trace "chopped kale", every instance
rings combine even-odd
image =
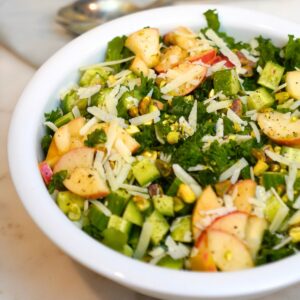
[[[207,22],[208,27],[212,28],[214,31],[218,31],[220,27],[220,22],[218,16],[218,14],[214,8],[214,10],[208,9],[204,14],[205,17]]]
[[[52,110],[51,112],[47,113],[44,114],[45,120],[46,121],[52,122],[53,123],[58,119],[63,116],[62,110],[59,108],[55,109],[57,110]]]
[[[183,97],[174,97],[172,101],[172,105],[170,109],[169,110],[170,113],[179,116],[183,116],[186,118],[188,117],[193,106],[194,102],[194,101],[193,97],[187,96]]]
[[[139,127],[140,131],[134,135],[134,137],[141,146],[139,149],[138,153],[140,153],[144,151],[145,150],[150,149],[159,145],[159,143],[156,138],[154,126],[147,125],[143,125]]]
[[[160,89],[159,89],[154,80],[154,79],[149,78],[141,74],[141,84],[138,90],[142,97],[143,97],[147,96],[150,91],[152,90],[152,98],[156,99],[160,99],[161,97]]]
[[[279,249],[275,250],[274,247],[275,246],[280,243],[281,239],[280,237],[279,237],[275,234],[273,234],[268,231],[266,231],[263,240],[262,245],[260,249],[256,258],[256,265],[262,265],[267,263],[274,262],[281,259],[291,255],[295,253],[295,249],[294,245],[290,243],[284,246]]]
[[[44,155],[48,154],[47,153],[52,140],[52,135],[46,134],[48,135],[43,136],[42,140],[41,141],[41,145]]]
[[[195,88],[194,94],[195,98],[199,101],[202,101],[207,99],[210,91],[213,89],[213,81],[212,77],[208,77],[210,78],[206,78],[206,79],[196,90]]]
[[[248,91],[252,91],[256,90],[259,86],[257,82],[257,75],[253,77],[247,77],[243,78],[243,82],[242,84],[245,90]]]
[[[205,187],[205,186],[213,184],[217,182],[218,180],[218,179],[215,175],[215,174],[212,170],[208,169],[206,170],[205,170],[193,173],[193,171],[191,174],[201,186]]]
[[[289,39],[287,44],[286,45],[283,49],[284,53],[284,67],[285,67],[287,71],[295,70],[296,66],[298,68],[300,68],[300,40],[299,38],[295,38],[293,35],[289,35]]]
[[[67,178],[68,174],[68,173],[65,169],[54,174],[53,175],[50,182],[48,186],[48,190],[50,194],[54,194],[52,193],[56,190],[65,190],[65,188],[63,184],[63,181]]]
[[[97,129],[92,132],[93,133],[88,134],[87,138],[84,142],[85,145],[89,147],[93,147],[97,145],[102,144],[106,142],[107,138],[106,134],[103,129]]]

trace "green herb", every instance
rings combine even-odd
[[[139,92],[142,96],[143,97],[147,96],[150,91],[152,90],[152,98],[156,99],[160,99],[161,97],[161,95],[160,90],[156,84],[154,79],[151,79],[141,74],[141,84],[139,88],[138,89]]]
[[[194,94],[195,98],[199,101],[207,100],[209,92],[213,89],[213,79],[209,77],[210,78],[206,78],[204,82],[196,89],[195,88]]]
[[[201,171],[198,172],[190,173],[197,181],[200,185],[204,187],[210,185],[215,184],[218,180],[218,179],[213,171],[209,169]]]
[[[284,65],[287,71],[289,71],[293,70],[297,67],[298,68],[300,68],[300,40],[299,38],[295,38],[293,35],[289,35],[289,39],[287,44],[286,45],[283,49],[284,53]]]
[[[188,117],[193,106],[194,102],[194,100],[192,96],[186,96],[184,97],[174,97],[172,100],[172,104],[170,110],[169,108],[169,113],[179,116],[183,116],[186,118]]]
[[[55,109],[57,110],[53,110],[49,113],[45,113],[44,115],[45,119],[45,121],[52,122],[54,123],[56,120],[63,116],[62,110],[59,108]]]
[[[41,141],[41,146],[44,153],[46,155],[47,153],[52,140],[52,136],[48,134],[44,136],[43,137]]]
[[[279,260],[295,253],[295,247],[290,243],[276,250],[272,248],[280,243],[282,239],[275,234],[273,234],[268,231],[266,231],[264,235],[263,241],[259,252],[256,259],[256,265],[261,265]]]
[[[156,138],[155,130],[154,126],[146,125],[141,125],[140,127],[139,125],[140,132],[136,133],[134,136],[134,137],[141,146],[140,147],[138,152],[140,153],[144,151],[145,150],[153,148],[159,145],[159,143]]]
[[[107,138],[106,134],[103,129],[97,129],[92,132],[93,133],[88,134],[87,138],[84,142],[85,145],[89,147],[93,147],[99,144],[102,144],[106,142]]]
[[[204,15],[206,19],[208,27],[212,28],[214,31],[218,31],[220,27],[220,23],[219,21],[218,14],[215,9],[213,10],[210,9],[205,12]]]
[[[52,193],[56,190],[64,190],[65,188],[63,184],[63,181],[67,178],[68,174],[69,173],[65,170],[63,170],[54,174],[53,175],[50,182],[48,186],[48,190],[50,194],[54,194]]]
[[[252,91],[256,90],[259,86],[257,83],[257,75],[252,77],[247,77],[243,78],[243,82],[242,84],[245,90],[248,91]]]
[[[281,64],[280,52],[280,48],[276,47],[272,42],[270,39],[266,39],[261,36],[260,36],[256,38],[256,39],[258,43],[258,47],[256,48],[260,53],[258,64],[263,68],[268,61],[272,61]]]

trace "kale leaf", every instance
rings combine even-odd
[[[106,142],[107,138],[106,134],[103,129],[96,129],[91,133],[87,135],[87,139],[84,142],[85,145],[89,147],[93,147],[99,144],[102,144]]]
[[[259,252],[256,258],[256,265],[261,265],[279,260],[295,253],[295,248],[293,244],[288,244],[284,246],[279,249],[275,250],[274,247],[275,246],[280,243],[281,239],[281,238],[273,234],[268,231],[266,231],[264,235],[262,244]]]
[[[156,99],[160,99],[161,97],[160,89],[158,87],[155,82],[155,80],[147,77],[142,74],[141,75],[141,84],[138,90],[140,94],[144,97],[148,95],[148,94],[152,89],[152,98]]]
[[[68,174],[67,170],[63,170],[53,174],[53,175],[50,182],[48,186],[48,190],[50,194],[54,194],[52,193],[56,190],[64,190],[65,188],[63,184],[63,181],[67,178]]]
[[[282,58],[281,60],[280,53],[280,48],[276,47],[272,42],[271,39],[267,39],[262,37],[263,36],[260,36],[256,38],[256,39],[258,43],[258,47],[256,48],[260,53],[258,64],[263,68],[268,61],[272,61],[276,63],[281,64]]]
[[[214,31],[218,31],[220,27],[220,22],[218,16],[218,15],[215,9],[214,10],[208,9],[204,14],[205,17],[207,22],[208,27],[212,28]]]
[[[300,68],[300,40],[299,38],[295,38],[293,35],[289,35],[289,39],[288,42],[283,49],[284,53],[284,65],[287,71],[290,71],[295,69],[295,67]]]
[[[145,150],[153,148],[160,145],[156,137],[155,130],[154,126],[150,125],[141,125],[140,127],[139,125],[140,132],[139,132],[133,135],[136,140],[140,145],[138,152],[139,153],[143,152]]]
[[[194,102],[193,98],[188,96],[186,97],[174,97],[172,100],[172,105],[169,110],[169,113],[172,114],[179,116],[182,116],[186,118],[188,117],[193,106]]]
[[[57,110],[52,110],[51,112],[47,113],[44,114],[45,120],[46,121],[54,123],[56,120],[63,116],[62,110],[59,108],[55,109]]]
[[[48,135],[43,136],[42,140],[41,141],[41,145],[44,155],[46,155],[50,146],[52,139],[52,135],[46,134]]]

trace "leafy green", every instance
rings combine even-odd
[[[97,129],[92,132],[93,133],[88,134],[87,138],[84,142],[85,145],[89,147],[93,147],[99,144],[102,144],[106,142],[107,138],[106,134],[103,129]]]
[[[245,77],[243,78],[243,82],[242,84],[243,86],[246,91],[252,91],[256,90],[259,86],[257,83],[257,76],[252,76],[254,77]]]
[[[268,231],[266,231],[264,235],[263,241],[259,252],[256,258],[256,265],[261,265],[279,260],[295,253],[295,249],[294,245],[290,243],[276,250],[272,248],[281,242],[281,238],[273,234]]]
[[[89,235],[97,240],[101,240],[102,237],[101,232],[97,227],[91,224],[89,224],[84,226],[83,225],[82,230],[85,232]]]
[[[50,182],[48,186],[48,190],[51,195],[55,190],[64,190],[65,188],[63,184],[63,181],[67,178],[68,174],[67,170],[63,170],[53,174],[53,175]]]
[[[280,52],[280,48],[276,47],[272,42],[271,39],[265,38],[261,36],[260,36],[256,38],[256,39],[258,43],[258,47],[256,48],[260,53],[258,64],[262,67],[264,67],[267,62],[270,61],[277,62],[275,63],[281,64]]]
[[[143,97],[147,96],[150,91],[152,90],[152,98],[156,99],[160,99],[161,97],[160,89],[158,87],[155,83],[155,80],[147,77],[142,74],[141,75],[141,84],[138,90],[140,93],[142,97]]]
[[[156,138],[154,126],[148,125],[141,125],[140,127],[139,125],[140,132],[136,133],[134,136],[134,137],[140,145],[139,151],[138,152],[140,153],[144,151],[145,150],[153,148],[159,145],[159,143]]]
[[[295,69],[296,67],[299,68],[300,68],[300,40],[299,38],[295,38],[293,35],[289,35],[288,43],[287,43],[283,49],[284,53],[284,66],[286,69],[286,71],[290,71]]]
[[[45,120],[46,121],[52,122],[53,123],[58,119],[63,116],[62,110],[59,108],[55,109],[57,110],[52,110],[51,112],[47,113],[44,114]]]
[[[111,61],[123,59],[131,56],[133,54],[132,53],[129,49],[125,47],[126,36],[120,36],[113,38],[108,44],[105,59],[105,61]],[[116,72],[120,71],[121,65],[122,64],[118,64],[111,66]]]
[[[42,140],[41,141],[41,146],[44,153],[46,155],[47,153],[52,140],[52,135],[46,134],[48,135],[43,136]]]
[[[169,110],[170,113],[179,116],[183,116],[186,118],[188,117],[193,106],[194,102],[194,101],[193,97],[189,96],[184,96],[186,97],[174,97],[172,101],[172,105],[170,109]]]
[[[218,31],[220,27],[220,23],[219,20],[218,15],[215,9],[214,10],[208,9],[204,14],[205,17],[207,22],[208,27],[212,28],[214,31]]]
[[[218,179],[215,175],[215,174],[212,170],[208,169],[207,170],[199,171],[200,172],[191,173],[191,174],[197,181],[201,186],[205,186],[213,184],[217,182],[218,180]]]
[[[195,88],[194,94],[195,98],[199,101],[202,101],[208,98],[209,91],[210,92],[213,88],[213,78],[211,77],[207,78],[206,78],[204,82],[196,89]]]

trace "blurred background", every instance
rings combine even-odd
[[[95,299],[150,300],[150,299],[118,285],[88,270],[72,260],[63,253],[44,236],[28,216],[20,202],[12,184],[9,174],[6,149],[9,124],[13,110],[23,89],[38,67],[56,51],[75,37],[75,32],[83,31],[94,23],[94,19],[89,23],[85,17],[72,14],[70,10],[64,11],[69,17],[68,21],[57,14],[59,9],[72,3],[70,0],[0,0],[0,192],[0,300],[19,300],[86,299],[91,300]],[[273,14],[293,21],[300,26],[299,12],[300,8],[300,0],[232,0],[160,1],[154,4],[152,0],[131,0],[130,4],[125,0],[102,0],[106,3],[105,9],[111,12],[121,4],[124,13],[138,9],[142,9],[149,5],[164,5],[168,2],[173,5],[188,3],[198,3],[209,4],[213,7],[217,4],[236,6]],[[299,300],[300,285],[298,285],[259,300]],[[81,12],[85,9],[77,6],[77,12]],[[101,19],[105,21],[107,16],[103,14]],[[84,26],[80,25],[80,21],[84,20]],[[92,4],[95,10],[99,5]],[[89,16],[94,16],[91,11]]]

